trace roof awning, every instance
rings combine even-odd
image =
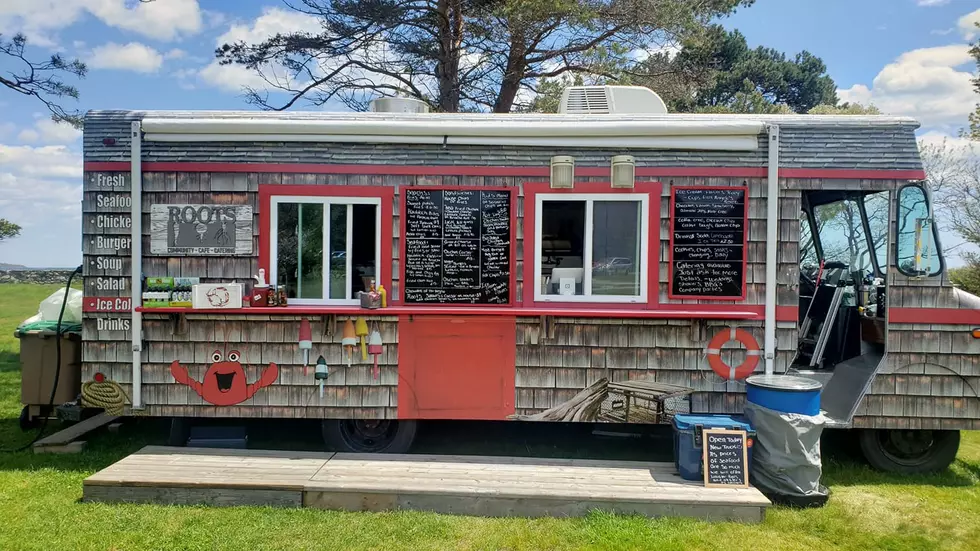
[[[369,118],[364,119],[312,120],[253,118],[146,118],[141,122],[145,141],[180,142],[333,142],[458,145],[494,145],[623,149],[670,149],[751,151],[759,148],[759,136],[765,127],[762,121],[695,121],[689,120],[603,121],[563,120],[560,115],[551,120],[485,119],[481,120],[411,119],[406,120]]]

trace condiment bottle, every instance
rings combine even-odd
[[[268,292],[267,306],[273,307],[278,305],[278,298],[279,298],[277,290],[275,286],[270,286]]]
[[[378,285],[378,291],[381,297],[381,307],[386,309],[387,305],[387,291],[383,285]]]
[[[282,287],[279,291],[279,296],[278,305],[282,307],[287,306],[288,301],[287,297],[287,293],[285,287]]]

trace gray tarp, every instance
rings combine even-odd
[[[820,437],[827,419],[822,413],[816,416],[779,412],[747,402],[744,411],[756,433],[750,472],[754,484],[765,490],[789,497],[818,500],[827,496],[827,489],[820,484],[822,468],[820,444]]]

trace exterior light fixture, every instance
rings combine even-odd
[[[616,188],[633,188],[635,180],[635,161],[633,157],[628,155],[620,155],[612,157],[611,162],[611,187]]]
[[[570,156],[555,156],[551,158],[551,165],[550,187],[555,188],[568,189],[573,188],[574,182],[574,158]]]

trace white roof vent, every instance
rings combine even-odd
[[[664,114],[668,112],[665,104],[658,94],[646,87],[634,86],[604,86],[573,86],[565,88],[560,102],[559,113],[568,114]]]
[[[430,110],[428,104],[418,99],[403,97],[384,97],[375,99],[370,102],[370,111],[375,112],[398,113],[428,113]]]

